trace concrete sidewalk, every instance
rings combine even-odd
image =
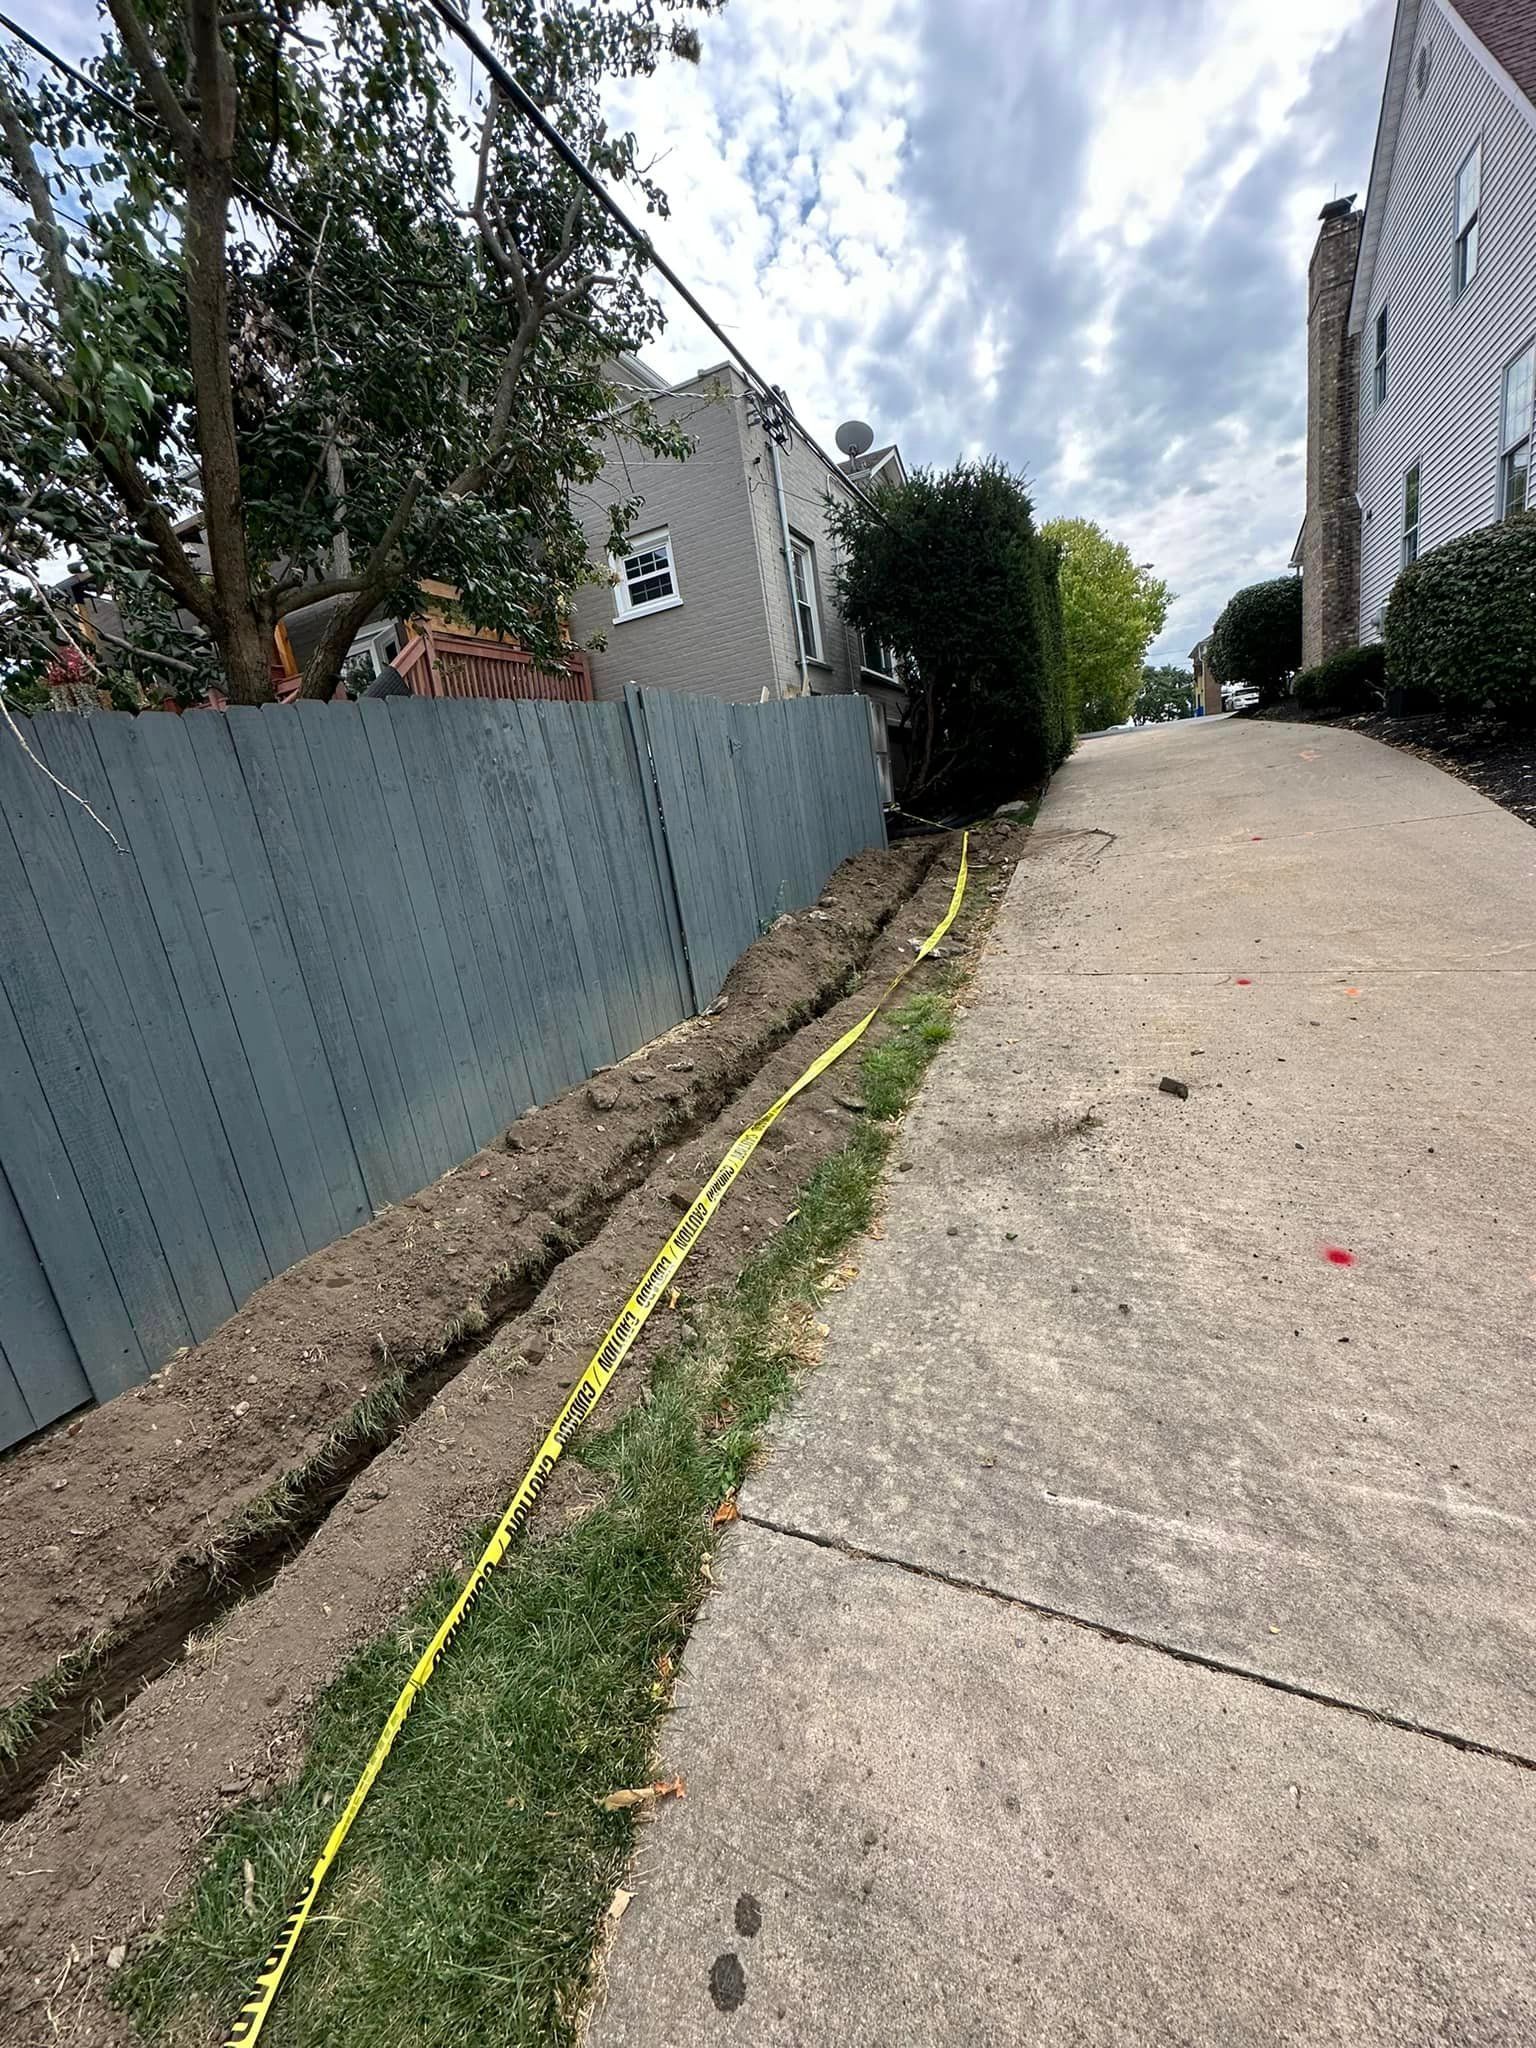
[[[591,2048],[737,2043],[879,2048],[931,2043],[1536,2043],[1536,1345],[1536,834],[1459,783],[1405,755],[1331,728],[1221,722],[1096,741],[1059,776],[1005,904],[967,1014],[908,1122],[880,1238],[862,1248],[860,1280],[828,1307],[832,1336],[724,1548],[665,1749],[690,1795],[648,1833]]]

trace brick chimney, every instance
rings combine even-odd
[[[1322,208],[1320,230],[1309,267],[1307,405],[1306,510],[1302,539],[1303,595],[1303,664],[1308,666],[1358,641],[1360,513],[1357,500],[1357,437],[1358,339],[1348,333],[1348,317],[1364,215],[1348,196]]]

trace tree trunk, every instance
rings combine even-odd
[[[189,177],[185,246],[190,357],[196,396],[196,422],[203,490],[204,522],[217,611],[212,633],[223,660],[230,702],[259,705],[275,698],[271,677],[271,634],[256,602],[248,553],[229,354],[228,288],[226,262],[228,187],[224,172],[216,168]]]

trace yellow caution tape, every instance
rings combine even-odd
[[[287,1917],[223,2048],[250,2048],[262,2031],[321,1887],[417,1699],[458,1634],[488,1580],[524,1528],[568,1442],[599,1401],[667,1287],[768,1130],[791,1103],[860,1040],[892,994],[948,932],[960,908],[968,879],[968,836],[964,834],[956,883],[945,915],[886,989],[873,1008],[813,1061],[778,1099],[734,1141],[624,1306],[551,1426],[502,1518],[453,1603],[404,1684],[367,1761],[314,1866],[300,1900]]]

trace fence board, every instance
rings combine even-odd
[[[0,1353],[6,1361],[0,1375],[0,1445],[14,1441],[92,1399],[92,1389],[7,1176],[0,1171]],[[0,1119],[0,1143],[4,1143],[5,1125]],[[9,1381],[19,1413],[5,1385]]]
[[[459,1146],[454,1162],[479,1146],[490,1133],[493,1121],[480,1063],[471,1034],[452,950],[411,795],[388,700],[358,705],[363,732],[372,754],[415,927],[439,1021],[440,1042],[457,1082],[462,1138],[453,1119],[451,1100],[445,1099],[444,1118],[452,1142]]]
[[[870,752],[854,701],[738,707],[631,691],[624,706],[467,700],[34,721],[38,750],[111,822],[121,853],[13,747],[0,755],[0,1445],[140,1379],[173,1349],[210,1328],[264,1280],[469,1154],[523,1109],[637,1048],[709,1001],[760,924],[811,899],[840,859],[881,836]]]
[[[153,753],[155,718],[92,721],[93,734],[116,804],[120,836],[126,834],[213,1100],[229,1144],[269,1271],[274,1274],[304,1255],[304,1239],[256,1081],[224,985],[187,866],[179,821],[162,799]]]
[[[553,916],[529,814],[529,803],[518,759],[521,750],[508,732],[510,713],[466,700],[462,708],[463,750],[477,777],[490,857],[484,875],[491,918],[491,943],[499,957],[508,995],[512,1039],[527,1066],[532,1101],[548,1100],[600,1062],[592,1057],[583,1067],[572,1011],[568,939]]]
[[[363,959],[348,891],[336,886],[339,864],[299,723],[285,716],[243,710],[227,714],[234,746],[326,1052],[368,1201],[376,1208],[411,1192],[427,1178],[406,1112],[404,1092],[371,983],[347,972]],[[409,1139],[408,1157],[402,1158],[401,1134]]]
[[[168,747],[159,763],[162,790],[185,806],[200,856],[194,880],[219,963],[259,1083],[296,1212],[304,1226],[306,1250],[312,1250],[351,1229],[368,1214],[366,1194],[255,816],[232,743],[227,717],[202,716],[163,722],[181,748]]]
[[[599,849],[606,860],[644,1042],[666,1030],[693,1007],[686,993],[685,971],[664,875],[657,865],[652,844],[648,760],[643,773],[625,708],[603,703],[575,721],[578,737],[586,752],[590,782],[608,827],[599,836]]]
[[[456,1077],[440,1051],[441,1023],[429,983],[427,965],[414,924],[389,819],[357,708],[338,720],[333,705],[302,701],[281,715],[296,717],[303,731],[340,862],[349,887],[366,962],[393,1049],[408,1112],[428,1178],[435,1178],[470,1151]]]
[[[40,723],[39,746],[51,769],[110,823],[124,849],[121,853],[78,804],[63,805],[90,895],[96,905],[113,959],[127,993],[133,1029],[151,1054],[162,1107],[178,1149],[174,1163],[200,1207],[224,1282],[203,1305],[181,1288],[196,1333],[202,1335],[269,1276],[270,1270],[237,1164],[206,1074],[179,981],[166,954],[126,818],[117,806],[102,754],[114,750],[121,727],[96,720],[62,718]]]
[[[528,1020],[525,978],[509,983],[496,937],[488,889],[489,876],[500,882],[488,821],[475,777],[467,773],[463,745],[471,730],[468,706],[438,706],[419,701],[388,700],[399,725],[403,745],[408,751],[419,818],[435,809],[441,834],[435,868],[440,900],[451,893],[457,900],[467,958],[461,962],[461,986],[468,1004],[479,986],[477,1037],[499,1123],[506,1123],[542,1096],[532,1083],[523,1045]]]
[[[208,1334],[235,1306],[160,1079],[158,1036],[134,1028],[134,1007],[122,969],[139,985],[146,963],[129,949],[120,963],[111,933],[124,883],[131,880],[131,863],[72,801],[19,761],[27,780],[28,803],[13,782],[4,786],[4,800],[15,825],[27,835],[27,880],[41,910],[58,967],[87,1044],[154,1235],[153,1250],[168,1271],[175,1297],[164,1304],[191,1337]],[[94,750],[82,719],[56,718],[47,734],[45,759],[64,780],[89,780],[83,755]],[[75,838],[65,810],[77,812],[112,865],[106,877],[95,876]]]
[[[14,1162],[8,1147],[3,1160],[36,1243],[50,1237],[49,1271],[66,1317],[93,1312],[81,1294],[104,1283],[96,1253],[103,1253],[116,1295],[136,1336],[132,1350],[113,1344],[102,1368],[114,1392],[134,1351],[162,1358],[189,1339],[190,1330],[82,1026],[27,874],[35,850],[45,839],[42,816],[47,784],[16,748],[0,748],[0,802],[6,813],[7,843],[17,851],[6,886],[0,889],[0,954],[16,1037],[8,1080],[22,1096],[23,1128]],[[55,1154],[59,1153],[93,1226],[77,1254],[46,1229],[54,1203]],[[77,914],[78,904],[49,901],[50,915],[67,923]],[[82,1357],[95,1386],[91,1356]]]
[[[558,941],[570,964],[568,984],[574,1022],[588,1072],[612,1062],[618,1051],[607,1006],[606,968],[595,932],[595,915],[584,897],[576,869],[565,807],[577,793],[561,784],[557,795],[556,776],[563,770],[571,781],[569,751],[561,747],[548,707],[519,702],[511,707],[524,745],[513,757],[523,780],[526,815],[536,850],[536,869],[543,882]]]

